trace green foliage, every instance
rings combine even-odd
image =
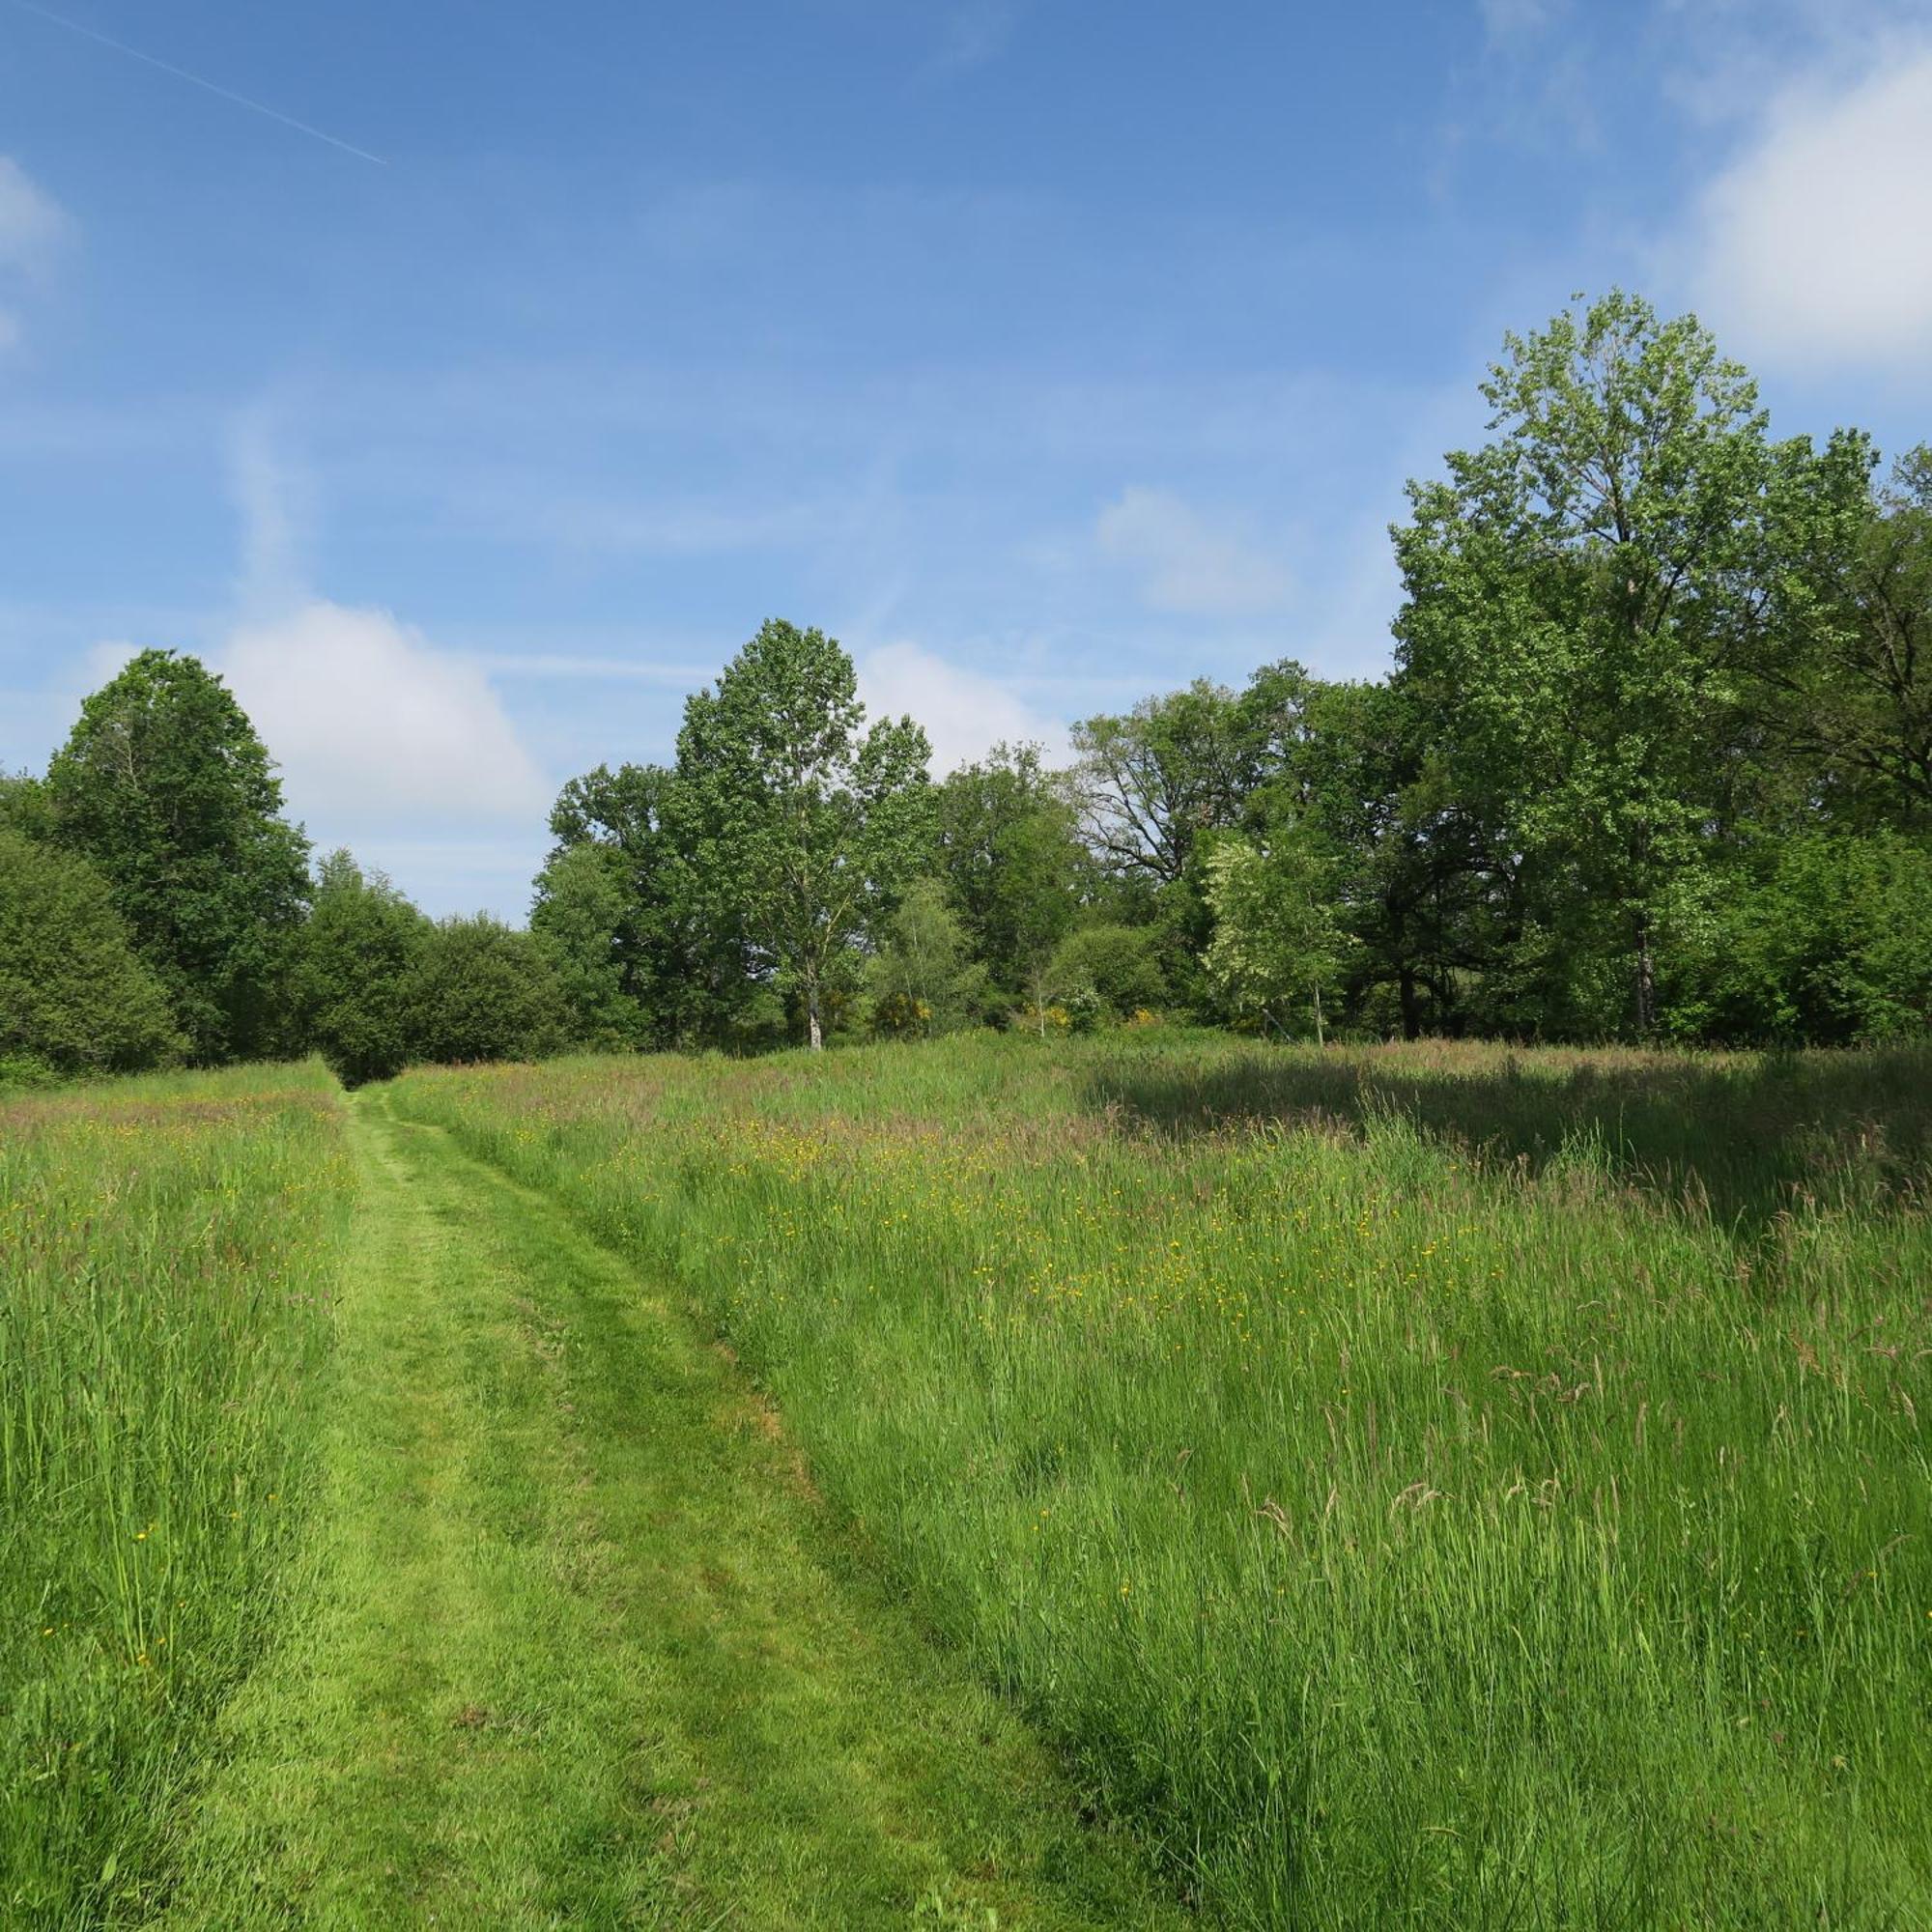
[[[647,1044],[650,1017],[626,981],[636,954],[632,871],[621,849],[599,841],[567,845],[552,858],[538,878],[530,926],[555,971],[567,1016],[571,1044],[610,1052]]]
[[[1733,699],[1731,665],[1738,629],[1751,617],[1750,584],[1765,571],[1777,470],[1804,469],[1809,458],[1795,444],[1775,457],[1751,383],[1691,318],[1662,323],[1641,300],[1616,293],[1524,338],[1512,336],[1484,388],[1498,435],[1480,451],[1451,453],[1448,481],[1410,487],[1413,521],[1395,534],[1408,600],[1398,625],[1401,673],[1420,694],[1453,787],[1492,828],[1491,844],[1521,854],[1522,882],[1574,950],[1612,947],[1631,960],[1630,1024],[1644,1035],[1657,1025],[1655,947],[1667,897],[1726,810],[1720,730]],[[1609,929],[1591,929],[1600,909]]]
[[[1813,835],[1780,843],[1770,850],[1762,876],[1724,879],[1688,939],[1681,984],[1672,989],[1671,1013],[1687,1037],[1750,1042],[1853,1044],[1907,1038],[1932,1033],[1932,846],[1895,834],[1882,833],[1863,837]]]
[[[1126,877],[1172,885],[1184,877],[1196,839],[1205,832],[1234,825],[1261,776],[1262,738],[1255,716],[1234,692],[1199,678],[1182,691],[1143,700],[1125,715],[1094,717],[1074,727],[1075,785],[1089,838],[1103,865]]]
[[[568,1016],[563,990],[546,946],[531,933],[516,930],[485,914],[449,918],[429,924],[416,946],[402,995],[412,1060],[444,1064],[531,1059],[558,1050],[568,1036]]]
[[[985,968],[968,958],[962,921],[952,909],[944,887],[937,879],[918,879],[910,885],[882,931],[880,949],[867,963],[867,981],[875,1031],[893,1037],[929,1037],[953,1030],[973,1018],[985,998]]]
[[[1780,569],[1769,587],[1769,616],[1753,639],[1746,701],[1752,720],[1809,779],[1808,794],[1846,829],[1932,830],[1932,446],[1912,451],[1896,465],[1889,484],[1874,491],[1869,481],[1877,457],[1864,437],[1841,432],[1823,457],[1787,480],[1778,530]]]
[[[0,831],[11,831],[44,842],[52,839],[54,830],[52,810],[44,783],[28,773],[9,774],[0,771]]]
[[[1055,952],[1049,974],[1061,1004],[1073,1012],[1076,1003],[1083,1012],[1090,997],[1098,1012],[1122,1019],[1142,1009],[1157,1009],[1166,1002],[1167,988],[1158,957],[1158,936],[1148,928],[1097,922],[1078,927],[1066,936]]]
[[[1318,1043],[1325,1032],[1321,995],[1335,986],[1342,968],[1344,939],[1333,895],[1330,864],[1304,828],[1277,824],[1264,846],[1238,835],[1218,839],[1208,855],[1208,901],[1214,917],[1214,935],[1206,956],[1207,968],[1236,1013],[1287,1032],[1287,1012],[1305,1002]]]
[[[310,914],[302,931],[292,986],[295,1013],[303,1038],[349,1086],[390,1077],[412,1059],[411,1000],[413,979],[430,931],[429,922],[379,872],[364,873],[346,850],[328,854],[318,866]]]
[[[259,1055],[272,1048],[283,1029],[284,981],[307,887],[305,839],[280,816],[281,793],[267,753],[224,684],[192,657],[148,649],[83,703],[80,719],[49,768],[45,790],[56,840],[88,859],[103,877],[142,956],[162,981],[195,1060],[210,1062]]]
[[[986,970],[991,986],[1009,999],[1025,997],[1038,1013],[1045,1007],[1055,951],[1074,917],[1083,865],[1073,807],[1042,765],[1037,747],[1001,745],[985,760],[951,773],[936,790],[940,872],[958,910],[974,954]]]
[[[35,1067],[65,1075],[128,1071],[159,1065],[179,1056],[182,1046],[162,986],[135,953],[106,886],[85,860],[0,827],[0,1065],[14,1064],[14,1084],[25,1084]]]
[[[678,742],[677,782],[693,832],[691,857],[716,923],[741,931],[751,951],[802,1003],[810,1044],[821,1045],[825,1000],[851,947],[886,916],[929,847],[931,819],[925,735],[908,719],[880,721],[866,731],[851,659],[833,639],[771,620],[722,672],[716,688],[690,698]]]

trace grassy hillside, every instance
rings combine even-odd
[[[1925,1196],[1932,1055],[1714,1060],[1408,1048],[1312,1055],[1185,1039],[1051,1048],[997,1038],[764,1062],[611,1061],[406,1076],[394,1104],[575,1208],[592,1228],[682,1282],[777,1400],[822,1490],[860,1524],[931,1620],[1062,1740],[1103,1804],[1145,1821],[1188,1889],[1225,1922],[1349,1925],[1923,1924],[1932,1915],[1923,1794],[1932,1786],[1931,1228]]]
[[[148,1079],[0,1103],[0,1923],[53,1928],[139,1914],[172,1802],[194,1772],[212,1717],[275,1629],[278,1593],[307,1497],[339,1242],[349,1193],[338,1089],[319,1066]]]

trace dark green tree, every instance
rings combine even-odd
[[[1043,767],[1037,747],[1000,745],[983,761],[952,772],[936,789],[940,870],[961,918],[973,956],[986,968],[993,989],[1009,1003],[1025,999],[1039,1018],[1047,1002],[1053,956],[1078,911],[1086,865],[1073,809],[1063,788]]]
[[[64,1075],[128,1071],[168,1063],[184,1050],[163,987],[136,954],[105,883],[82,857],[30,839],[0,824],[0,1063],[23,1063]]]
[[[729,894],[696,871],[695,851],[698,831],[675,771],[666,767],[626,763],[614,769],[602,765],[564,785],[549,821],[556,842],[536,890],[539,907],[552,896],[552,869],[574,849],[595,847],[623,887],[621,901],[604,904],[604,916],[617,915],[607,935],[621,992],[639,1010],[638,1041],[663,1045],[694,1044],[727,1037],[752,990],[740,910]],[[571,918],[578,928],[578,945],[604,958],[583,924],[592,908],[582,902]],[[600,1024],[625,1032],[616,1009],[609,1009]],[[553,915],[533,913],[533,926],[549,924]]]
[[[412,1060],[442,1065],[539,1058],[564,1045],[568,1032],[564,996],[547,950],[528,932],[516,930],[486,915],[439,920],[422,935],[403,995]]]
[[[1048,972],[1061,1003],[1076,993],[1092,992],[1101,1011],[1119,1019],[1142,1009],[1158,1010],[1169,995],[1160,961],[1158,936],[1151,929],[1104,922],[1076,925],[1057,946]]]
[[[296,1018],[303,1043],[320,1052],[342,1080],[352,1086],[395,1075],[412,1059],[410,1003],[413,977],[431,928],[428,920],[379,871],[364,872],[346,850],[327,854],[318,866],[310,914],[302,932],[291,983]]]
[[[213,1062],[268,1053],[282,1045],[287,974],[307,889],[306,839],[281,816],[281,791],[268,753],[225,685],[192,657],[148,649],[83,703],[81,717],[49,768],[46,784],[54,838],[91,861],[104,879],[142,956],[162,981],[195,1061]]]
[[[638,882],[621,850],[608,843],[594,841],[569,845],[554,855],[538,877],[530,928],[552,962],[564,1001],[572,1044],[595,1051],[633,1050],[648,1042],[650,1013],[632,988],[639,977],[639,936],[651,902],[640,900]]]
[[[1849,433],[1835,437],[1819,462],[1789,466],[1780,508],[1776,573],[1747,666],[1745,705],[1775,750],[1799,772],[1796,802],[1847,829],[1932,829],[1932,446],[1909,452],[1881,489],[1870,485],[1877,459],[1866,438]]]

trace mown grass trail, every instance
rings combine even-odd
[[[647,1926],[1160,1925],[1169,1917],[1126,1853],[1081,1827],[1074,1794],[1014,1718],[924,1642],[906,1617],[842,1558],[777,1426],[686,1318],[544,1201],[460,1154],[439,1128],[403,1123],[370,1093],[354,1102],[364,1206],[344,1289],[335,1404],[309,1611],[225,1716],[219,1772],[191,1819],[168,1926]]]

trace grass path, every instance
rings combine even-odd
[[[220,1773],[191,1819],[165,1924],[173,1927],[902,1926],[1156,1926],[1174,1922],[1128,1854],[1079,1825],[1075,1796],[1014,1717],[923,1641],[903,1613],[845,1563],[771,1418],[684,1316],[548,1203],[459,1153],[439,1129],[402,1122],[368,1092],[353,1103],[364,1208],[345,1294],[330,1446],[331,1473],[304,1616],[224,1718]]]

